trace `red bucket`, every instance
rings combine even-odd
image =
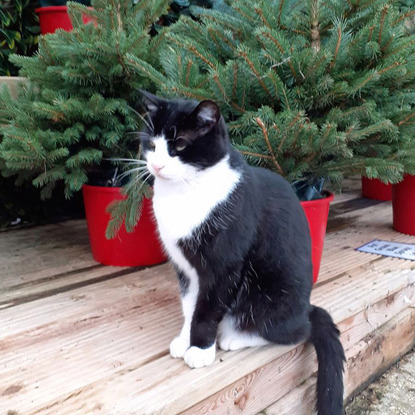
[[[415,236],[415,175],[404,175],[404,179],[400,183],[393,185],[392,205],[393,207],[393,228],[397,231],[406,234]]]
[[[362,176],[362,196],[371,199],[379,200],[384,201],[388,201],[392,200],[392,184],[386,184],[382,182],[378,179],[370,179],[366,177]]]
[[[153,265],[165,261],[166,257],[162,249],[157,233],[152,207],[152,201],[144,198],[142,214],[138,223],[132,233],[127,233],[124,224],[115,238],[109,240],[105,237],[105,233],[110,216],[106,209],[111,202],[125,198],[121,193],[121,188],[117,187],[106,187],[83,185],[83,193],[86,216],[91,247],[93,256],[96,261],[106,265],[121,266],[144,266]]]
[[[54,33],[58,29],[62,29],[66,31],[71,31],[73,27],[71,20],[67,12],[67,6],[49,6],[47,7],[42,7],[35,10],[39,17],[40,28],[42,34]],[[86,24],[94,19],[84,14],[83,19],[84,24]]]
[[[324,240],[326,232],[330,204],[334,198],[333,194],[329,192],[329,196],[325,198],[309,201],[302,201],[301,204],[305,212],[309,225],[312,244],[313,281],[315,283],[318,277],[324,245]]]

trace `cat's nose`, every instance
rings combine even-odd
[[[166,166],[164,165],[163,165],[151,164],[152,167],[156,173],[158,173]]]

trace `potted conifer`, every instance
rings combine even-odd
[[[309,197],[327,201],[325,192],[319,192],[322,178],[337,185],[346,174],[360,174],[392,182],[398,181],[403,175],[403,163],[396,155],[396,144],[403,138],[402,122],[413,110],[412,95],[403,93],[401,85],[411,85],[414,59],[413,42],[403,30],[404,20],[403,13],[393,6],[393,1],[330,2],[330,6],[317,0],[299,2],[290,0],[266,1],[234,0],[226,13],[199,10],[199,18],[203,25],[191,19],[185,18],[165,32],[161,41],[157,40],[161,53],[162,72],[130,54],[130,67],[158,82],[159,93],[165,96],[178,96],[216,100],[230,123],[230,131],[234,143],[251,163],[269,168],[284,176],[300,190],[299,195],[307,207]],[[320,253],[315,253],[314,279],[318,272]]]
[[[111,162],[110,159],[128,159],[132,162],[136,159],[139,148],[135,132],[141,128],[141,117],[130,107],[137,102],[139,88],[151,88],[151,83],[146,78],[128,68],[126,55],[130,53],[154,65],[156,55],[149,45],[149,32],[152,25],[167,10],[168,0],[134,4],[131,0],[120,0],[109,3],[104,0],[94,0],[93,11],[80,4],[70,2],[68,9],[74,28],[72,32],[60,31],[40,38],[38,54],[31,58],[15,56],[11,60],[21,68],[20,74],[31,82],[21,90],[17,100],[12,100],[6,90],[0,95],[0,123],[4,123],[0,145],[1,164],[5,175],[17,174],[17,181],[32,180],[35,186],[42,187],[42,196],[49,197],[58,182],[64,182],[67,198],[84,187],[87,220],[94,257],[100,262],[115,265],[149,265],[166,259],[160,247],[152,218],[151,203],[143,200],[150,196],[152,190],[140,174],[140,164],[126,164],[127,168],[135,167],[125,178],[130,178],[130,197],[128,207],[110,223],[108,231],[114,239],[105,239],[109,216],[106,210],[110,201],[125,198],[120,188],[125,170],[122,162]],[[86,12],[97,21],[96,25],[84,25],[81,18]],[[127,239],[134,244],[132,248],[124,247]],[[137,237],[147,239],[142,243],[137,241]],[[135,236],[126,232],[135,229]],[[141,221],[135,226],[141,211]],[[125,207],[125,203],[119,203],[118,208]],[[91,198],[96,196],[96,200],[91,203]],[[98,227],[95,235],[94,224]]]

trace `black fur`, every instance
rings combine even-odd
[[[156,134],[174,132],[177,136],[188,135],[190,143],[185,152],[177,154],[174,149],[174,135],[169,136],[171,154],[202,169],[211,166],[228,154],[232,168],[242,173],[242,179],[227,200],[215,208],[208,219],[190,238],[179,241],[179,245],[184,255],[198,273],[200,290],[191,328],[191,345],[206,349],[215,342],[219,323],[227,312],[238,322],[238,328],[258,334],[270,341],[285,345],[311,341],[316,348],[318,359],[318,395],[317,407],[319,415],[341,415],[343,406],[343,382],[342,377],[344,354],[337,329],[328,313],[324,310],[310,305],[310,294],[312,287],[311,245],[308,224],[302,208],[290,184],[280,176],[267,170],[248,166],[241,155],[230,145],[225,124],[222,118],[200,131],[195,121],[195,108],[199,104],[193,101],[161,100],[151,95],[146,96],[156,105],[151,114]],[[179,273],[182,288],[186,287],[185,276]]]

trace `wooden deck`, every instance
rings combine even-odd
[[[116,415],[177,414],[198,415],[256,414],[263,410],[268,415],[295,415],[310,414],[314,397],[316,363],[315,352],[311,346],[284,347],[272,346],[218,354],[215,363],[209,368],[192,370],[168,355],[169,342],[181,328],[181,313],[178,296],[178,284],[168,264],[144,270],[101,266],[91,259],[84,221],[71,221],[58,224],[0,233],[0,415],[15,413],[19,415],[42,414],[58,415],[95,414]],[[347,357],[345,380],[346,398],[382,371],[415,344],[415,262],[356,252],[355,248],[376,238],[415,243],[415,238],[394,232],[391,227],[391,203],[363,200],[352,190],[339,196],[332,206],[320,277],[312,295],[313,302],[328,309],[341,330]]]

